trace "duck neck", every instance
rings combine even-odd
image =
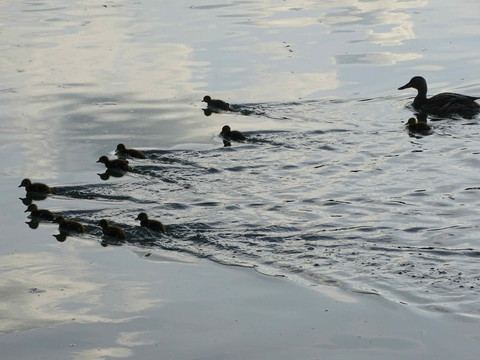
[[[427,102],[427,88],[426,86],[423,88],[417,89],[418,93],[414,100],[413,105],[416,106],[424,104]]]

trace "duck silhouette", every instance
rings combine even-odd
[[[124,230],[117,226],[110,225],[108,221],[105,219],[101,219],[98,224],[102,229],[103,233],[105,236],[123,240],[126,239],[126,235],[124,231]]]
[[[152,230],[157,231],[164,233],[166,232],[166,228],[165,228],[164,224],[157,220],[149,219],[147,214],[143,212],[137,216],[136,220],[140,220],[140,224],[142,227],[146,227]]]
[[[427,123],[426,121],[416,121],[418,120],[412,117],[408,119],[407,123],[405,124],[409,131],[411,132],[424,133],[428,132],[432,129],[431,128]]]
[[[32,217],[35,218],[39,218],[45,220],[51,221],[55,221],[55,215],[51,211],[44,209],[38,209],[37,205],[35,204],[30,204],[25,211],[26,212],[30,212]]]
[[[212,99],[209,95],[205,95],[202,101],[203,102],[207,103],[207,106],[210,108],[228,111],[230,110],[230,108],[229,104],[222,100],[218,99]]]
[[[121,143],[117,145],[116,152],[117,154],[126,155],[130,156],[130,157],[142,159],[146,159],[146,157],[144,153],[142,151],[130,148],[126,148],[124,144]]]
[[[59,229],[61,232],[65,232],[69,233],[70,232],[85,233],[85,229],[84,225],[76,221],[68,219],[66,219],[62,216],[58,216],[55,220],[55,222],[59,224]]]
[[[26,178],[24,178],[18,187],[25,187],[27,193],[32,193],[39,194],[43,195],[52,194],[52,190],[51,189],[48,185],[41,183],[32,183],[30,179]]]
[[[408,88],[413,88],[417,90],[417,95],[412,104],[415,109],[419,111],[439,116],[445,116],[455,114],[465,117],[471,117],[480,111],[480,105],[474,101],[480,98],[478,97],[470,96],[447,92],[438,94],[427,99],[427,82],[422,76],[415,76],[406,84],[398,88],[399,91]]]
[[[97,162],[97,163],[101,163],[105,164],[106,168],[109,169],[113,170],[130,171],[132,170],[127,160],[123,159],[119,159],[109,160],[107,156],[101,156]]]
[[[242,132],[235,130],[231,130],[231,129],[229,125],[225,125],[225,127],[224,125],[220,134],[225,140],[230,141],[242,141],[246,140],[246,138]]]

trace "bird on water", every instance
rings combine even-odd
[[[246,138],[244,134],[239,131],[235,130],[231,130],[230,126],[229,125],[224,125],[220,134],[225,140],[232,141],[242,141],[246,140]]]
[[[124,231],[124,230],[117,226],[111,225],[109,223],[106,219],[101,219],[98,224],[102,229],[104,235],[106,236],[115,238],[123,240],[126,239],[126,235]]]
[[[209,108],[211,108],[223,110],[228,111],[230,110],[230,108],[229,104],[222,100],[218,99],[213,99],[209,96],[207,95],[203,98],[202,102],[208,103],[207,104]]]
[[[121,143],[117,145],[116,152],[123,155],[129,155],[130,157],[142,159],[146,159],[146,157],[144,153],[142,151],[130,148],[126,148],[124,144]]]
[[[447,92],[438,94],[427,99],[427,82],[422,76],[415,76],[406,84],[398,88],[398,90],[413,88],[417,90],[417,95],[412,104],[416,110],[439,116],[445,116],[455,114],[467,117],[473,116],[480,111],[480,105],[475,100],[480,99],[480,97],[470,96]]]
[[[58,216],[55,220],[55,222],[59,224],[59,230],[62,232],[72,232],[85,233],[85,229],[84,225],[78,222],[73,220],[67,219],[61,216]]]
[[[30,179],[26,178],[24,178],[18,187],[25,187],[27,193],[48,194],[52,194],[52,190],[51,189],[48,185],[41,183],[32,183]]]
[[[26,212],[30,212],[32,217],[50,221],[54,221],[56,217],[55,216],[51,211],[44,209],[38,209],[37,205],[35,204],[30,204],[26,210],[24,211]]]
[[[165,233],[166,229],[164,224],[157,220],[149,219],[147,214],[143,212],[137,216],[136,220],[140,220],[140,224],[142,227],[146,227],[150,229],[155,231],[159,231]]]
[[[106,168],[113,170],[131,171],[132,170],[127,160],[121,159],[119,159],[109,160],[107,156],[101,156],[97,162],[97,163],[101,163],[105,164]]]

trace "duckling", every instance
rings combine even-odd
[[[203,98],[202,102],[203,102],[207,103],[208,107],[221,110],[229,111],[230,109],[230,105],[222,100],[217,99],[213,99],[209,96],[207,95]]]
[[[220,134],[225,140],[239,141],[243,141],[247,139],[246,138],[240,131],[235,130],[231,130],[230,126],[226,125],[224,125]]]
[[[76,221],[68,219],[66,219],[62,216],[58,216],[55,220],[55,222],[59,224],[59,230],[62,232],[72,232],[85,233],[85,226],[80,223]]]
[[[132,170],[127,160],[121,159],[119,159],[109,160],[107,156],[101,156],[97,162],[98,163],[104,163],[106,167],[106,168],[114,170],[130,171]]]
[[[407,121],[406,125],[411,132],[427,132],[431,130],[431,128],[426,122],[420,121],[416,122],[418,121],[416,119],[412,117]]]
[[[145,154],[141,151],[135,149],[127,148],[126,148],[124,144],[121,143],[117,145],[116,152],[124,155],[128,155],[134,158],[145,159],[147,159],[146,158]]]
[[[24,211],[26,212],[30,212],[32,217],[37,218],[39,218],[50,221],[54,221],[55,220],[55,216],[51,211],[44,209],[38,209],[38,208],[36,204],[32,204],[28,206],[28,208]]]
[[[32,183],[30,179],[26,178],[24,178],[18,187],[25,187],[27,193],[48,194],[52,194],[52,190],[51,189],[48,185],[41,183]]]
[[[471,116],[480,111],[480,105],[474,101],[480,97],[476,97],[452,93],[441,93],[427,99],[427,84],[425,79],[420,76],[415,76],[406,84],[397,89],[402,90],[408,88],[413,88],[417,90],[417,95],[412,104],[415,109],[438,116],[444,116],[452,114],[457,114],[465,116]]]
[[[102,229],[104,235],[106,236],[115,238],[123,240],[126,239],[126,235],[124,231],[124,230],[117,226],[110,225],[107,220],[103,219],[101,219],[98,224]]]
[[[166,231],[164,224],[157,220],[153,220],[149,219],[147,214],[142,212],[143,213],[140,213],[136,219],[136,220],[140,220],[140,225],[148,228],[155,231],[159,231],[163,233],[167,232]]]

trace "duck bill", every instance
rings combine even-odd
[[[411,87],[410,82],[398,88],[398,90],[402,90],[408,88],[410,88]]]

